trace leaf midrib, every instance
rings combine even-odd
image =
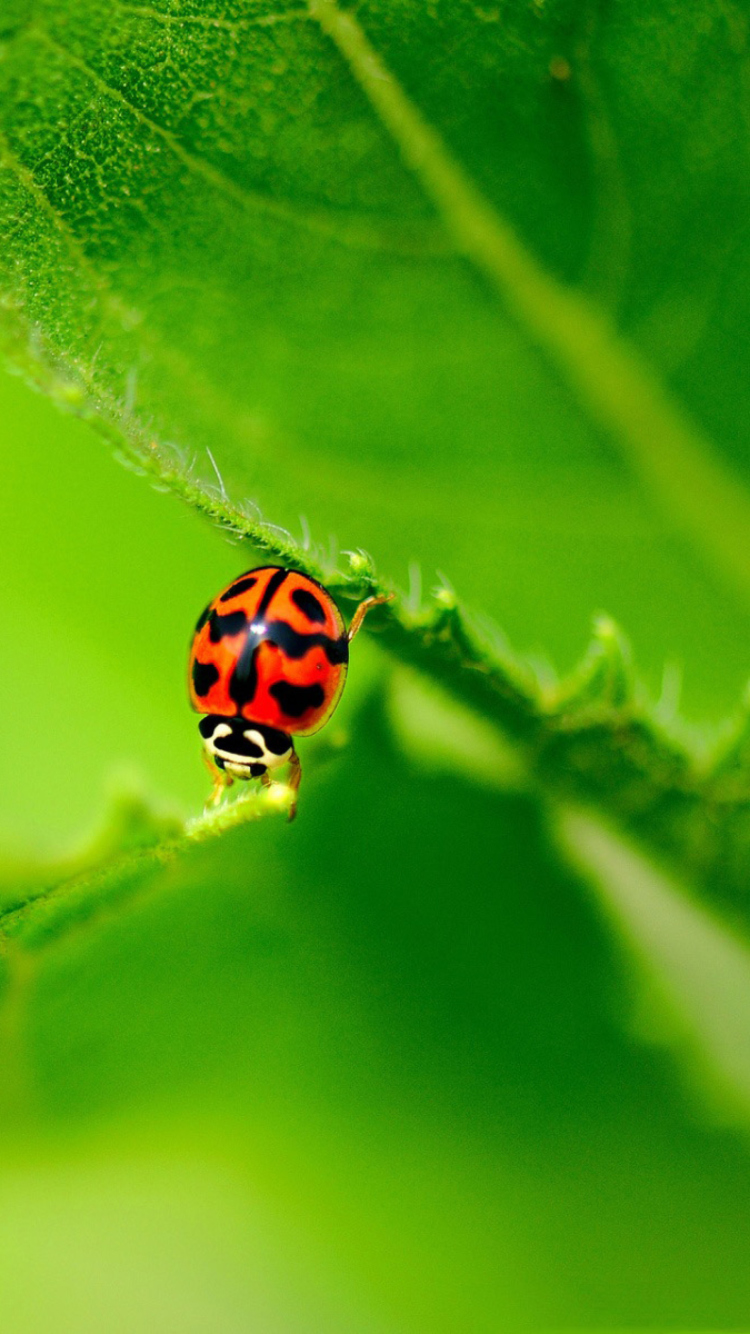
[[[431,199],[458,247],[504,299],[531,340],[546,354],[592,419],[616,442],[630,465],[678,521],[697,539],[705,554],[746,601],[750,595],[750,499],[738,479],[722,462],[711,442],[669,394],[635,348],[620,337],[604,315],[582,297],[556,280],[521,242],[510,224],[480,193],[438,134],[422,115],[372,45],[354,14],[340,10],[333,0],[308,0],[310,12],[333,42],[427,196]]]

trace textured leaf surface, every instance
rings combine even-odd
[[[278,11],[265,4],[136,6],[28,0],[6,12],[0,80],[2,271],[8,354],[65,399],[81,399],[135,442],[176,441],[210,474],[204,449],[211,448],[234,497],[254,497],[274,520],[293,526],[307,513],[321,539],[332,528],[344,546],[365,545],[397,579],[416,556],[428,581],[444,566],[466,599],[500,617],[516,642],[541,644],[568,663],[579,652],[591,609],[602,606],[628,626],[655,688],[664,656],[686,662],[689,697],[715,717],[743,683],[748,612],[715,578],[747,590],[746,504],[724,468],[745,466],[744,205],[747,194],[747,138],[742,115],[747,34],[741,9],[704,3],[663,10],[655,22],[636,5],[418,6],[363,5],[357,11],[358,32],[382,65],[385,104],[326,6]],[[415,163],[414,125],[390,113],[400,93],[450,155],[453,173],[438,199],[433,156]],[[505,240],[500,272],[490,271],[465,234],[476,222],[485,241]],[[623,410],[648,398],[642,422],[622,422]],[[578,289],[580,304],[569,308],[560,281]],[[513,266],[513,235],[523,246],[521,273]],[[631,339],[629,349],[612,343],[616,325]],[[680,532],[700,538],[697,553]]]

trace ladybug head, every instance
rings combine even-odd
[[[199,728],[206,749],[216,765],[238,779],[247,779],[260,777],[267,771],[288,761],[292,751],[292,741],[288,735],[277,729],[239,717],[227,717],[220,715],[208,715],[201,718]]]

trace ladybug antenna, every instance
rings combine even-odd
[[[348,631],[347,638],[349,642],[356,636],[368,612],[375,606],[389,602],[394,598],[394,593],[371,596],[360,603],[355,612],[350,626]]]

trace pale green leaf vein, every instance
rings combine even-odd
[[[377,53],[353,14],[341,11],[332,0],[309,0],[310,12],[333,41],[424,190],[440,212],[459,249],[490,280],[532,338],[552,360],[592,416],[617,443],[629,461],[682,524],[694,535],[722,573],[747,598],[750,593],[750,499],[737,479],[718,457],[711,443],[664,388],[635,348],[622,339],[601,312],[555,279],[523,245],[508,222],[483,197],[433,127],[429,125]]]
[[[186,27],[193,26],[202,27],[235,33],[254,27],[267,27],[290,22],[310,20],[309,10],[299,8],[281,12],[234,19],[196,14],[182,14],[165,12],[151,6],[133,5],[121,1],[118,6],[123,14],[147,18],[166,24]]]
[[[740,933],[694,899],[685,886],[672,880],[639,851],[587,812],[562,807],[556,820],[561,847],[577,870],[592,885],[608,918],[644,973],[646,995],[635,997],[641,1012],[636,1017],[641,1034],[652,1017],[657,1021],[646,1028],[645,1036],[673,1046],[692,1078],[722,1118],[739,1121],[747,1129],[750,1112],[750,946]],[[672,1022],[665,1024],[664,1012],[652,1015],[654,996],[649,991],[656,992]]]
[[[208,161],[185,148],[177,135],[156,121],[80,56],[63,44],[41,25],[36,24],[26,31],[45,44],[65,63],[83,73],[105,98],[118,104],[142,126],[165,144],[177,160],[194,176],[200,178],[242,210],[265,215],[292,226],[324,237],[349,248],[393,253],[442,255],[451,249],[440,228],[425,222],[416,230],[412,224],[407,232],[383,219],[336,215],[322,210],[308,212],[295,208],[289,203],[249,189],[235,181]]]
[[[589,0],[582,22],[582,32],[573,52],[575,77],[581,96],[591,157],[595,192],[590,240],[584,275],[584,283],[609,310],[617,310],[625,289],[630,258],[632,235],[632,215],[616,133],[603,88],[597,74],[593,58],[593,48],[601,17],[601,0]]]
[[[0,163],[13,173],[21,186],[26,189],[37,206],[51,222],[74,261],[88,277],[111,314],[130,323],[139,323],[142,317],[139,312],[127,307],[113,291],[104,276],[93,265],[82,244],[59,209],[54,204],[36,178],[33,171],[23,164],[12,150],[4,133],[0,130]]]
[[[108,278],[93,262],[62,212],[53,203],[30,169],[21,162],[11,149],[5,136],[0,131],[0,165],[4,165],[28,192],[41,212],[49,219],[72,259],[96,291],[101,310],[124,327],[138,327],[138,341],[160,363],[179,379],[188,395],[229,426],[241,438],[248,435],[246,416],[203,373],[195,362],[167,344],[146,321],[142,313],[124,303],[114,290]],[[77,371],[88,391],[95,398],[102,396],[95,384],[93,369],[78,364]],[[252,443],[258,444],[256,430]]]

